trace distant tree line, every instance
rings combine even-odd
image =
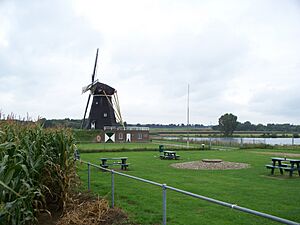
[[[180,124],[142,124],[138,123],[136,124],[126,124],[129,126],[145,127],[154,128],[186,128],[190,127],[195,128],[210,128],[210,126],[206,126],[202,124],[191,124],[187,125],[182,123]]]
[[[250,121],[242,122],[235,121],[237,122],[236,126],[234,130],[237,131],[250,131],[267,132],[271,132],[275,131],[291,133],[295,132],[296,133],[300,133],[300,125],[295,125],[287,123],[283,124],[278,124],[270,123],[266,125],[260,124],[256,124],[258,125],[252,124]],[[206,126],[202,124],[193,124],[187,125],[182,123],[180,124],[143,124],[139,123],[135,124],[129,124],[125,122],[126,126],[149,127],[150,128],[190,128],[207,129],[211,128],[217,131],[221,131],[220,126],[221,125]],[[56,126],[68,127],[76,129],[80,129],[82,120],[65,118],[66,119],[49,119],[43,118],[39,120],[44,124],[44,127],[58,127]]]
[[[300,129],[300,125],[295,125],[287,123],[283,124],[275,124],[271,123],[266,125],[260,124],[257,125],[253,124],[252,125],[250,121],[247,121],[243,123],[237,121],[237,116],[236,116],[231,113],[226,113],[219,118],[219,124],[216,126],[211,127],[215,130],[218,130],[224,134],[224,136],[232,136],[233,132],[236,131],[262,132],[266,136],[271,136],[276,134],[273,132],[282,132],[283,134],[288,133],[292,133],[294,137],[298,137],[299,135]]]
[[[238,123],[237,128],[237,130],[242,131],[275,131],[288,132],[292,133],[293,132],[300,132],[300,125],[295,125],[287,123],[283,124],[278,124],[270,123],[266,125],[260,124],[254,125],[256,124],[251,124],[251,122],[247,121],[243,123]]]
[[[129,124],[125,122],[125,126],[131,126],[144,127],[155,128],[186,129],[209,129],[222,132],[226,136],[232,135],[234,131],[256,132],[260,132],[264,133],[269,136],[275,133],[273,132],[292,133],[299,137],[300,129],[300,125],[296,125],[287,123],[282,124],[268,123],[267,125],[259,124],[252,124],[250,121],[242,122],[237,121],[237,117],[230,113],[226,113],[219,118],[219,124],[217,125],[208,126],[201,124],[191,124],[187,125],[182,123],[178,124],[173,123],[169,124],[143,124],[139,123],[135,124]],[[39,118],[39,122],[46,128],[57,127],[64,127],[76,129],[80,129],[82,120],[80,119],[72,119],[68,118],[62,119],[53,119]],[[0,120],[11,120],[28,121],[26,122],[33,121],[29,118],[21,119],[11,114],[6,116],[2,113]]]
[[[51,119],[47,120],[46,118],[43,118],[38,121],[41,122],[45,128],[58,127],[63,127],[76,129],[80,129],[81,127],[81,121],[83,120],[73,119],[66,118],[64,119]]]
[[[76,129],[80,129],[82,120],[65,118],[66,119],[49,119],[43,118],[39,120],[44,126],[45,128],[56,127],[67,127]],[[188,126],[182,123],[180,124],[139,124],[141,123],[133,124],[129,124],[126,122],[124,122],[124,125],[127,126],[147,127],[152,128],[184,128],[188,127],[197,128],[210,128],[210,126],[205,126],[202,124],[192,124]]]
[[[248,131],[267,132],[273,132],[277,131],[277,132],[296,133],[300,133],[300,125],[295,125],[287,123],[283,124],[278,124],[270,123],[266,125],[260,124],[254,125],[256,124],[251,124],[251,122],[247,121],[243,123],[237,121],[236,131]],[[218,125],[216,125],[211,127],[214,130],[220,130],[220,126]]]

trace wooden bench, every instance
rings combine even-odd
[[[271,169],[271,174],[275,174],[274,173],[275,168],[280,170],[280,173],[283,174],[283,169],[288,167],[286,166],[288,165],[283,164],[285,165],[278,166],[270,165],[266,165],[267,170],[268,169]]]
[[[293,171],[298,170],[296,167],[292,168],[291,169],[290,165],[286,164],[281,164],[280,166],[276,165],[278,166],[270,165],[266,165],[266,166],[267,169],[271,169],[272,170],[271,173],[274,174],[274,169],[280,169],[281,174],[283,174],[283,170],[288,171],[290,172],[290,176],[292,176],[293,172]]]
[[[121,170],[127,170],[127,169],[130,164],[130,163],[123,164],[119,162],[115,162],[111,163],[101,164],[99,165],[104,168],[108,168],[110,166],[121,166]]]
[[[121,166],[121,170],[127,170],[128,167],[130,163],[125,162],[127,161],[127,157],[121,157],[119,158],[100,158],[101,162],[100,166],[104,168],[108,168],[110,166],[117,166],[115,165]],[[113,162],[109,162],[109,163],[107,162],[112,160],[114,160]],[[120,161],[114,161],[116,160],[122,160]]]
[[[173,159],[175,158],[171,156],[161,155],[160,155],[160,159]]]
[[[293,167],[285,167],[284,170],[289,172],[289,176],[291,177],[292,176],[294,171],[298,171],[298,168],[296,167],[291,168]]]
[[[172,155],[160,155],[160,159],[171,159],[169,160],[173,159],[177,160],[180,159],[180,155],[174,155],[176,156]]]
[[[283,168],[284,170],[285,167],[289,167],[289,165],[287,164],[283,164],[280,166],[266,165],[267,168]]]

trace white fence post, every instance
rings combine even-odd
[[[111,170],[111,190],[112,188],[111,192],[112,196],[111,195],[112,200],[111,198],[112,203],[111,204],[111,208],[114,208],[114,172],[115,171]]]
[[[163,196],[163,225],[166,225],[166,211],[167,213],[166,206],[166,184],[162,184]]]
[[[90,191],[90,162],[88,162],[88,191]]]

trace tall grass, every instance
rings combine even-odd
[[[0,208],[0,224],[26,224],[36,222],[36,216],[40,211],[47,210],[47,205],[55,203],[58,207],[63,208],[70,187],[70,183],[74,177],[74,164],[72,160],[74,151],[74,139],[70,130],[60,129],[43,129],[40,125],[32,123],[24,124],[13,121],[0,121],[0,197],[1,201]]]

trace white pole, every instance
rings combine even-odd
[[[189,149],[189,129],[188,131],[189,127],[189,122],[190,124],[189,119],[189,83],[188,85],[188,89],[187,104],[187,146]]]

